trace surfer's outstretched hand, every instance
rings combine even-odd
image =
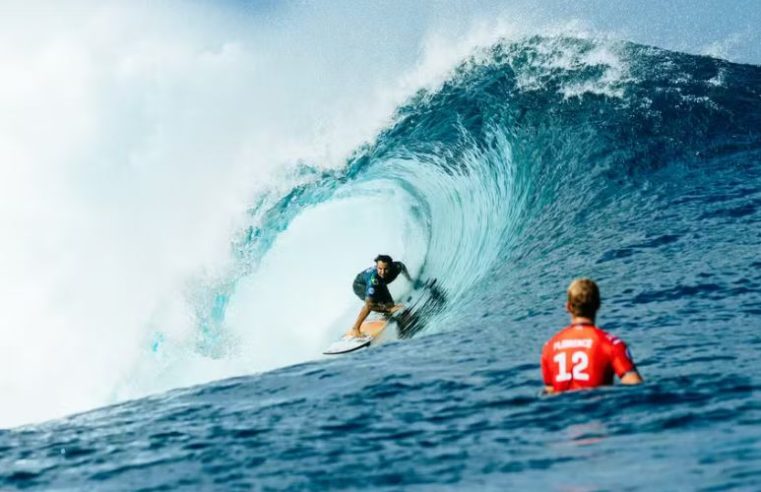
[[[402,304],[396,304],[389,308],[387,312],[390,314],[393,314],[399,311],[404,309],[406,307]]]

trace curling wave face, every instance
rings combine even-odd
[[[647,213],[673,207],[659,200],[663,194],[685,193],[675,186],[709,186],[702,177],[730,164],[745,170],[758,153],[758,72],[755,67],[735,65],[715,59],[685,55],[632,44],[573,39],[535,37],[519,43],[503,43],[478,52],[456,69],[452,77],[435,91],[422,91],[396,113],[395,123],[379,135],[375,143],[358,150],[344,171],[312,176],[275,203],[255,209],[259,217],[266,216],[261,227],[249,229],[239,246],[240,257],[253,265],[293,217],[315,204],[365,194],[376,194],[401,203],[407,220],[418,232],[409,248],[422,252],[421,277],[438,279],[452,302],[451,316],[471,318],[484,309],[483,299],[508,294],[517,280],[534,283],[548,279],[561,286],[570,274],[593,273],[605,265],[619,239],[658,235],[661,228],[667,244],[677,239],[670,224],[648,224]],[[581,272],[558,272],[556,268],[568,260],[578,262]],[[519,291],[543,296],[546,288],[524,289]],[[696,173],[702,179],[685,181],[684,174]],[[430,329],[444,329],[445,323],[433,323]],[[310,169],[304,168],[300,178],[309,177]]]

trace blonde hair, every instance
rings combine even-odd
[[[569,309],[572,315],[579,317],[595,318],[597,311],[601,305],[599,290],[595,282],[587,278],[576,279],[569,285],[567,293],[568,297]]]

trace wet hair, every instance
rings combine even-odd
[[[393,259],[388,255],[379,254],[374,260],[376,263],[380,261],[386,263],[390,265],[393,264]]]
[[[569,285],[567,293],[571,314],[578,317],[586,317],[594,319],[597,311],[601,305],[599,289],[595,282],[587,278],[576,279]]]

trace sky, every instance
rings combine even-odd
[[[421,34],[438,28],[458,32],[475,23],[497,20],[513,21],[539,31],[548,26],[561,26],[573,22],[598,34],[607,34],[617,38],[695,54],[705,54],[709,52],[739,63],[761,64],[761,13],[761,3],[754,0],[544,0],[540,1],[524,0],[473,0],[465,2],[443,0],[367,2],[251,1],[230,0],[221,4],[243,18],[265,19],[286,29],[289,20],[303,15],[312,16],[316,24],[334,16],[340,17],[343,30],[350,33],[355,25],[359,37],[369,29],[387,30],[391,34],[385,41],[393,46],[398,33]]]

